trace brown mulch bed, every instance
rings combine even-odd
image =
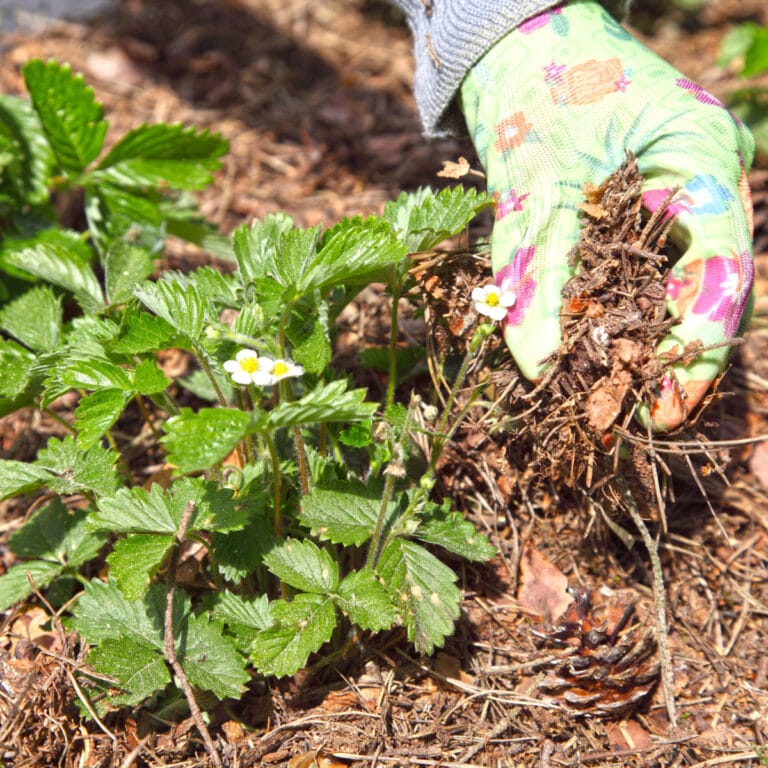
[[[442,461],[438,490],[455,501],[500,550],[497,559],[484,567],[461,565],[464,604],[456,634],[434,658],[417,658],[398,631],[371,639],[344,668],[318,666],[285,681],[256,681],[240,705],[215,709],[212,730],[227,765],[330,766],[662,766],[759,765],[756,749],[768,747],[768,447],[768,311],[768,158],[751,175],[755,191],[758,282],[755,320],[706,420],[707,439],[719,441],[712,461],[680,456],[666,509],[668,530],[659,540],[666,585],[679,726],[671,730],[660,689],[631,714],[612,719],[575,714],[549,701],[539,687],[559,649],[519,607],[518,597],[525,552],[540,551],[575,585],[591,589],[597,612],[619,595],[636,603],[638,627],[653,613],[648,557],[639,544],[628,550],[577,491],[532,477],[530,468],[481,409],[472,412]],[[10,32],[0,37],[0,91],[22,93],[20,66],[31,57],[55,57],[83,73],[105,105],[112,138],[144,121],[179,120],[223,132],[232,145],[214,187],[202,194],[203,212],[226,230],[273,211],[286,210],[301,226],[377,211],[403,189],[447,183],[436,176],[444,160],[475,156],[466,140],[424,141],[410,91],[412,69],[409,34],[390,6],[371,0],[218,0],[123,0],[115,13],[87,24],[57,24],[40,33]],[[83,716],[76,674],[81,652],[62,628],[48,626],[45,608],[33,603],[7,615],[0,628],[0,766],[204,766],[210,763],[191,722],[159,723],[144,711],[112,716],[99,725]],[[734,86],[734,79],[713,65],[718,41],[734,21],[768,16],[763,0],[711,2],[697,17],[674,12],[645,30],[647,42],[681,70],[720,96]],[[370,288],[343,316],[345,354],[386,339],[389,310],[382,292]],[[58,426],[46,417],[28,410],[0,421],[0,456],[27,460]],[[30,511],[13,502],[0,506],[0,572],[11,564],[5,541]],[[438,357],[463,338],[462,311],[428,339]],[[208,257],[173,243],[162,266],[188,269]],[[404,325],[402,345],[427,344],[425,324],[416,316]],[[469,287],[488,268],[482,253],[471,256]],[[452,288],[463,260],[448,261],[445,290]],[[486,358],[504,368],[504,350],[497,346]],[[505,381],[499,378],[494,395],[502,396]]]

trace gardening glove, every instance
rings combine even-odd
[[[643,205],[653,212],[673,187],[681,187],[668,209],[677,218],[670,235],[683,253],[670,272],[666,288],[669,314],[681,320],[658,346],[661,353],[700,340],[706,347],[734,338],[750,313],[753,272],[751,237],[751,203],[746,175],[755,151],[751,134],[722,104],[635,40],[594,1],[575,1],[534,17],[503,37],[471,68],[460,89],[461,109],[498,204],[492,238],[492,262],[496,283],[516,296],[503,321],[504,337],[523,375],[534,381],[542,377],[544,360],[560,346],[561,290],[573,273],[567,256],[580,237],[579,207],[584,199],[583,184],[599,185],[624,162],[626,149],[635,154],[644,180]],[[726,366],[728,346],[702,351],[690,365],[677,364],[662,382],[660,397],[650,410],[652,428],[665,431],[679,425]]]

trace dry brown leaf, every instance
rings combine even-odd
[[[443,161],[443,169],[437,172],[437,176],[446,178],[459,179],[467,175],[470,171],[470,164],[464,156],[458,158],[458,162],[450,161]]]
[[[521,573],[517,599],[521,609],[542,621],[550,623],[560,617],[574,599],[566,590],[568,583],[566,576],[540,551],[534,549],[530,542],[525,543],[520,563]]]
[[[435,658],[434,671],[443,677],[460,681],[469,684],[474,684],[474,678],[462,670],[460,660],[452,655],[440,651]]]

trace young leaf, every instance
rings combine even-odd
[[[46,63],[34,58],[23,66],[22,71],[32,104],[40,119],[42,127],[60,166],[65,171],[78,173],[97,157],[102,147],[107,128],[101,105],[95,101],[92,89],[85,86],[82,75],[73,76],[69,65],[60,65],[53,61]]]
[[[80,400],[75,412],[75,426],[78,431],[78,443],[82,448],[87,449],[95,445],[100,439],[115,423],[123,411],[130,397],[130,393],[113,388],[98,390]]]
[[[367,486],[358,481],[353,481],[328,488],[314,488],[309,495],[303,497],[300,512],[300,522],[311,529],[312,535],[339,544],[359,546],[368,540],[374,531],[381,502],[382,489],[373,485]]]
[[[237,260],[241,279],[246,282],[267,276],[283,237],[294,225],[293,218],[282,212],[267,215],[263,220],[254,222],[250,227],[244,224],[234,231],[232,238],[233,249]]]
[[[455,620],[459,617],[460,592],[455,585],[456,574],[422,546],[404,539],[394,538],[385,548],[375,569],[383,581],[392,601],[398,606],[407,628],[408,637],[419,652],[432,653],[435,647],[442,647],[446,636],[452,632]]]
[[[365,389],[346,390],[346,381],[334,381],[327,385],[323,385],[294,402],[283,402],[268,415],[266,422],[267,428],[287,427],[316,423],[365,421],[371,417],[376,408],[376,403],[363,401],[367,393]]]
[[[161,441],[168,454],[168,461],[176,466],[183,473],[188,473],[209,468],[227,456],[245,435],[250,418],[248,414],[240,410],[229,408],[203,408],[196,412],[184,407],[180,414],[169,419],[164,426],[166,434]]]
[[[265,564],[280,580],[297,589],[310,593],[327,594],[333,592],[337,588],[339,579],[338,566],[327,551],[319,548],[310,540],[301,541],[289,538],[272,549],[264,558]]]
[[[136,706],[166,686],[171,680],[169,669],[162,654],[153,646],[135,637],[115,636],[104,639],[99,646],[91,649],[88,655],[88,662],[100,673],[115,679],[122,693],[110,693],[110,701],[113,705]]]
[[[305,666],[309,655],[317,650],[330,639],[336,624],[336,614],[333,601],[320,595],[300,593],[290,602],[281,600],[273,602],[272,607],[274,625],[258,634],[251,649],[251,657],[254,663],[263,674],[270,674],[280,677],[294,674],[297,670]]]
[[[113,388],[126,391],[131,391],[133,387],[127,373],[119,366],[107,360],[77,360],[68,365],[60,374],[60,382],[68,387],[75,389],[87,389],[91,390]]]
[[[236,583],[252,574],[261,565],[265,553],[269,551],[274,544],[275,538],[274,532],[270,524],[262,517],[256,517],[241,531],[233,533],[214,533],[212,539],[212,546],[216,556],[216,564],[222,577],[231,583]]]
[[[52,475],[42,467],[38,467],[24,462],[12,460],[0,460],[0,501],[26,493],[45,485],[52,479]]]
[[[174,504],[171,493],[163,491],[156,483],[148,491],[141,487],[125,488],[118,490],[114,496],[102,498],[98,502],[98,509],[91,513],[88,523],[89,530],[121,532],[165,534],[169,536],[175,536],[183,509],[182,505]]]
[[[51,289],[45,286],[37,286],[4,306],[0,311],[0,327],[31,349],[38,352],[53,350],[58,344],[61,336],[62,314],[61,297],[55,295]]]
[[[423,517],[414,535],[418,539],[425,542],[438,545],[453,553],[471,561],[484,562],[492,558],[496,553],[496,549],[488,541],[485,535],[479,532],[475,526],[464,518],[462,514],[450,510],[447,500],[442,506],[430,504],[428,514]]]
[[[186,128],[180,124],[160,124],[144,125],[130,131],[115,144],[93,174],[96,179],[106,179],[117,185],[131,187],[166,187],[182,190],[200,190],[212,182],[212,173],[220,168],[221,164],[218,158],[228,153],[229,143],[218,134],[192,127]]]
[[[238,651],[232,638],[223,635],[223,625],[216,621],[212,621],[206,616],[198,616],[190,614],[182,634],[183,642],[177,642],[177,653],[181,664],[191,684],[197,688],[211,691],[220,699],[231,697],[239,699],[250,676],[245,669],[245,660]]]
[[[173,345],[175,332],[171,324],[162,318],[143,311],[139,313],[126,312],[123,317],[118,338],[110,345],[110,349],[117,354],[125,354],[134,355],[161,350]]]
[[[4,262],[61,288],[70,291],[86,313],[96,313],[105,306],[99,282],[89,264],[83,261],[77,252],[59,243],[40,243],[33,247],[4,253]]]
[[[414,193],[402,193],[395,201],[387,203],[385,207],[384,216],[390,223],[395,233],[410,253],[431,249],[446,239],[463,231],[478,212],[492,204],[492,197],[485,193],[478,193],[474,188],[464,189],[458,186],[452,189],[446,188],[435,194],[430,188],[421,188]]]
[[[133,298],[133,287],[147,278],[152,274],[154,267],[154,261],[152,253],[144,248],[138,247],[121,240],[116,240],[107,249],[104,261],[105,285],[108,302],[113,305],[125,303]]]
[[[332,351],[331,343],[323,323],[313,316],[304,322],[290,323],[286,333],[292,345],[292,356],[295,361],[304,367],[306,373],[315,374],[322,373],[331,361]]]
[[[195,343],[200,339],[204,325],[207,321],[206,302],[197,289],[191,286],[185,286],[178,282],[162,279],[155,282],[146,282],[134,288],[134,294],[146,307],[169,323],[172,327]]]
[[[126,538],[118,540],[115,544],[113,550],[107,557],[110,568],[110,574],[120,590],[128,600],[138,600],[145,592],[173,543],[173,539],[169,535],[129,534]]]
[[[350,573],[339,585],[336,603],[339,609],[349,616],[350,620],[363,629],[374,631],[390,629],[396,622],[396,610],[385,589],[379,581],[374,572],[367,568],[364,569]]]

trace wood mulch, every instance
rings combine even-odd
[[[398,631],[366,639],[342,667],[317,664],[288,680],[255,680],[243,701],[213,710],[211,727],[225,763],[232,766],[522,766],[755,766],[768,763],[768,443],[768,274],[768,157],[752,173],[756,211],[757,302],[754,320],[721,390],[726,393],[710,410],[718,470],[689,472],[685,455],[666,510],[668,529],[659,544],[669,603],[670,640],[679,723],[671,729],[660,689],[632,714],[614,719],[577,715],[551,702],[538,686],[558,653],[519,606],[521,565],[530,550],[545,554],[571,585],[590,589],[597,609],[618,594],[631,596],[641,620],[653,612],[648,557],[639,543],[629,550],[571,489],[533,482],[502,433],[491,431],[482,411],[472,413],[442,461],[438,490],[453,500],[499,548],[498,558],[483,567],[459,563],[464,602],[455,636],[433,658],[417,657]],[[0,39],[0,91],[23,93],[20,66],[34,56],[67,61],[84,75],[105,105],[112,139],[144,121],[179,120],[222,132],[232,145],[214,187],[201,194],[203,213],[226,231],[269,212],[287,210],[301,226],[379,210],[403,189],[448,183],[436,175],[444,161],[466,156],[477,167],[472,147],[465,139],[423,140],[410,89],[412,62],[409,34],[389,5],[371,0],[123,0],[115,13],[87,24],[56,24],[42,31],[5,33]],[[113,715],[98,723],[86,716],[77,673],[83,652],[61,626],[51,625],[44,603],[33,601],[7,614],[0,625],[0,766],[208,766],[209,760],[190,719],[160,723],[144,710]],[[731,24],[746,17],[768,23],[764,0],[712,0],[697,17],[674,12],[643,28],[645,41],[689,76],[722,97],[736,81],[714,65],[718,41]],[[342,357],[353,366],[355,350],[386,339],[389,309],[383,292],[373,287],[345,312]],[[33,411],[0,420],[0,456],[28,460],[58,425]],[[0,505],[0,574],[12,563],[5,543],[30,510],[18,503]],[[162,268],[190,268],[209,260],[205,254],[172,242]],[[404,325],[402,345],[426,345],[425,323],[413,314]],[[486,264],[475,254],[471,268],[476,279]],[[487,218],[476,225],[480,234],[488,234]],[[444,352],[453,339],[441,330]],[[488,359],[503,360],[501,348]]]

